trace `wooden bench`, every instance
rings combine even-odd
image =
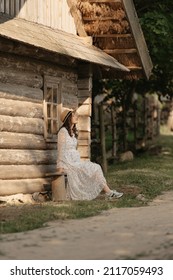
[[[52,200],[56,202],[56,201],[60,201],[68,199],[66,197],[67,191],[66,193],[67,181],[67,174],[64,172],[60,172],[56,171],[51,173],[46,173],[45,176],[50,178],[51,182],[52,196]]]

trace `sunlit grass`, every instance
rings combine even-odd
[[[145,194],[148,199],[153,199],[157,195],[164,191],[168,190],[173,189],[173,174],[172,170],[173,158],[173,137],[169,135],[161,135],[159,140],[156,143],[162,146],[161,154],[160,152],[158,155],[150,155],[148,151],[148,153],[144,153],[137,157],[136,157],[134,161],[122,163],[119,163],[109,168],[108,182],[116,187],[120,186],[125,188],[127,184],[132,185],[138,186],[143,194]]]

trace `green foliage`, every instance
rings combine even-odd
[[[149,50],[152,61],[154,65],[153,74],[149,82],[144,81],[140,81],[137,85],[138,92],[160,92],[164,95],[169,94],[171,97],[173,94],[173,38],[173,15],[172,0],[163,1],[161,0],[156,0],[152,1],[146,0],[136,0],[134,1],[139,17],[140,17],[140,21]]]
[[[148,47],[150,48],[150,54],[152,55],[152,59],[155,64],[160,64],[162,63],[169,62],[169,56],[171,55],[172,51],[172,46],[173,40],[170,36],[171,25],[170,24],[170,17],[167,16],[157,11],[152,11],[154,12],[149,12],[145,13],[141,20],[141,24],[145,33],[145,37],[148,43]],[[165,57],[165,51],[167,55]]]

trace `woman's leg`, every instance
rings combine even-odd
[[[103,189],[104,192],[106,193],[110,193],[111,191],[111,189],[106,185]]]
[[[103,190],[106,194],[109,199],[115,198],[119,198],[123,196],[123,193],[117,192],[116,190],[112,190],[106,185],[103,189]]]

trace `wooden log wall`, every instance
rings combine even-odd
[[[0,12],[8,14],[11,17],[16,17],[24,19],[30,21],[38,23],[57,29],[63,30],[72,34],[76,34],[76,29],[72,15],[71,17],[70,9],[68,5],[66,0],[11,0],[0,0]]]
[[[83,160],[88,160],[90,157],[90,152],[91,132],[91,106],[92,86],[92,70],[90,65],[88,64],[83,64],[85,65],[80,65],[78,68],[78,103],[79,101],[78,112],[79,116],[78,123],[78,129],[79,133],[78,138],[78,149]]]
[[[0,51],[1,64],[0,77],[0,195],[8,195],[18,193],[31,193],[43,190],[43,185],[49,181],[45,178],[45,173],[56,170],[56,157],[57,159],[56,143],[47,143],[44,138],[43,100],[43,79],[44,75],[50,75],[56,78],[62,77],[62,83],[71,84],[63,98],[63,106],[66,107],[69,101],[69,93],[73,87],[73,91],[70,96],[72,105],[77,107],[77,76],[74,69],[61,67],[55,64],[50,64],[34,59],[11,54]]]

